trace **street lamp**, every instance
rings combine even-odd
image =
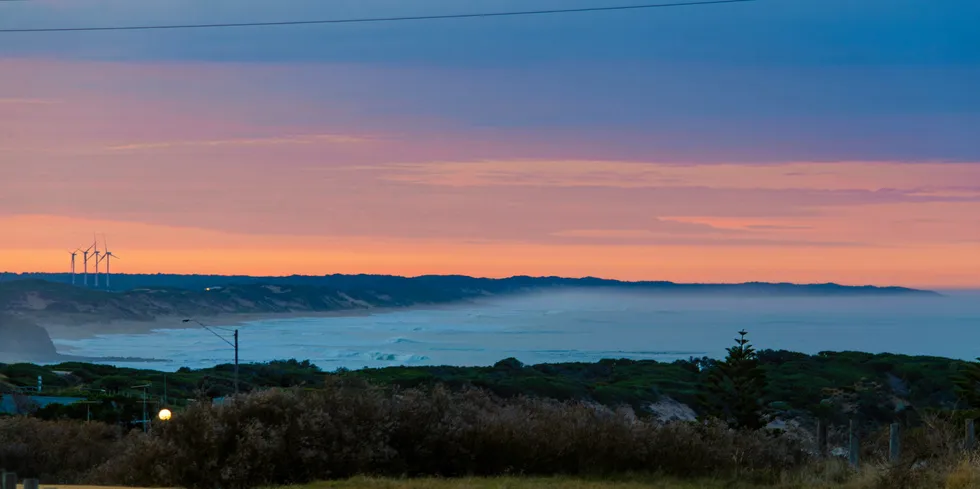
[[[166,421],[170,420],[172,416],[172,412],[168,409],[165,408],[160,410],[158,414],[158,418],[162,421]]]
[[[233,330],[234,343],[229,341],[223,336],[214,331],[211,327],[195,319],[183,319],[182,322],[185,323],[193,322],[199,325],[216,336],[223,341],[234,348],[235,355],[234,358],[234,380],[235,394],[239,394],[239,362],[238,329]],[[216,327],[217,329],[228,330]]]

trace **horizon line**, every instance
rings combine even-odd
[[[749,280],[738,282],[681,282],[666,280],[647,279],[639,280],[628,280],[590,276],[534,275],[512,275],[496,277],[459,274],[434,274],[408,275],[369,273],[339,273],[316,275],[294,273],[279,275],[221,274],[197,273],[158,273],[113,273],[112,276],[127,276],[134,277],[143,276],[210,277],[268,279],[278,279],[296,277],[311,278],[334,277],[338,276],[347,277],[367,276],[412,279],[431,277],[459,277],[484,280],[504,280],[518,278],[580,280],[596,280],[629,284],[644,284],[703,285],[750,285],[754,284],[767,285],[815,286],[824,285],[855,288],[896,288],[930,292],[945,291],[980,291],[980,284],[973,286],[952,286],[924,287],[909,285],[851,284],[831,281],[825,282],[805,282]],[[8,275],[21,276],[52,276],[61,275],[70,276],[72,272],[19,272],[1,271],[0,277]]]

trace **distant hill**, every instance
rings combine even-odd
[[[762,283],[758,282],[735,284],[685,284],[662,281],[629,282],[588,277],[584,278],[538,277],[521,276],[499,279],[477,278],[457,275],[439,276],[434,275],[409,278],[389,275],[344,275],[306,276],[298,275],[274,277],[207,275],[146,274],[114,274],[111,278],[111,291],[117,292],[143,288],[169,288],[201,291],[207,288],[237,285],[266,285],[319,287],[345,291],[373,291],[411,302],[443,302],[483,294],[496,294],[536,289],[559,288],[595,288],[600,287],[663,292],[714,293],[746,295],[797,295],[936,294],[933,292],[900,287],[846,286],[831,283],[821,284]],[[21,280],[40,280],[65,284],[72,284],[71,274],[26,273],[22,274],[0,273],[0,285],[6,282]],[[81,287],[82,275],[78,274],[74,280]],[[105,282],[103,277],[101,289],[105,290]]]
[[[325,287],[276,285],[231,285],[198,290],[175,288],[139,288],[121,292],[107,292],[40,280],[16,280],[0,284],[0,312],[4,311],[41,318],[57,317],[63,322],[87,323],[96,320],[149,321],[161,316],[202,316],[233,313],[283,313],[311,311],[332,311],[406,306],[418,303],[418,300],[391,297],[383,293],[361,290],[339,290]],[[451,299],[442,296],[437,296],[442,303]]]
[[[759,296],[833,296],[935,294],[931,292],[897,287],[852,287],[833,284],[802,285],[758,283],[734,284],[679,284],[668,282],[624,282],[591,278],[584,279],[516,277],[504,279],[488,279],[459,276],[426,276],[411,278],[388,276],[356,275],[269,277],[239,277],[183,275],[113,275],[114,287],[128,286],[127,290],[111,292],[62,283],[64,276],[35,274],[25,275],[7,274],[0,283],[0,312],[12,312],[37,318],[57,318],[59,323],[90,323],[94,321],[149,321],[161,316],[191,315],[196,316],[235,313],[288,313],[319,312],[442,304],[476,298],[535,291],[580,289],[625,290],[664,294],[697,294]]]

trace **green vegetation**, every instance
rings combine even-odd
[[[0,388],[11,392],[34,385],[40,374],[47,394],[87,396],[94,403],[39,408],[30,416],[0,417],[0,465],[51,483],[86,483],[156,487],[239,488],[339,480],[310,487],[497,487],[659,487],[674,489],[729,487],[794,489],[967,488],[980,484],[980,465],[962,453],[962,412],[955,412],[957,379],[968,378],[973,365],[948,359],[848,352],[813,355],[752,349],[743,333],[724,361],[693,359],[668,363],[625,360],[528,366],[507,358],[490,367],[404,367],[325,373],[310,363],[293,360],[241,366],[243,394],[221,404],[206,399],[232,393],[232,366],[166,373],[167,405],[177,413],[169,422],[152,420],[148,434],[132,422],[142,418],[142,391],[134,386],[149,383],[152,409],[163,403],[164,373],[81,363],[42,366],[27,364],[0,365]],[[861,419],[863,472],[850,471],[841,461],[812,459],[812,440],[807,432],[757,429],[762,411],[808,423],[818,416],[839,425],[854,415]],[[704,418],[694,421],[664,421],[652,415],[651,404],[669,397],[693,406]],[[885,464],[888,422],[903,423],[903,458],[900,464]],[[515,474],[546,479],[428,479],[424,477],[496,477]],[[843,439],[837,436],[831,446],[841,446]],[[380,478],[348,480],[362,475]],[[77,422],[88,417],[101,422]]]
[[[620,359],[586,363],[546,364],[527,366],[511,358],[489,367],[395,367],[326,373],[307,361],[290,360],[240,366],[241,385],[244,392],[276,387],[321,388],[327,378],[352,379],[390,388],[429,388],[440,384],[457,391],[466,387],[482,388],[502,398],[528,396],[560,400],[585,400],[609,406],[629,405],[642,417],[649,405],[667,396],[702,413],[706,412],[705,389],[714,361],[704,358],[666,363]],[[869,423],[889,423],[897,420],[908,421],[924,412],[959,407],[956,381],[972,364],[947,358],[843,352],[808,355],[786,351],[760,350],[756,358],[766,380],[762,398],[775,415],[783,417],[820,416],[844,423],[848,412],[856,411]],[[172,373],[75,362],[46,366],[27,364],[0,365],[0,392],[34,386],[40,374],[47,394],[85,397],[99,401],[139,404],[142,391],[131,387],[151,383],[148,393],[153,403],[162,403],[166,388],[167,404],[179,408],[192,399],[221,397],[233,393],[233,367],[227,364],[200,370],[181,369]],[[52,406],[38,413],[42,417],[70,417],[83,420],[86,412],[99,411],[94,406],[64,408]],[[131,414],[95,414],[100,419],[130,419]]]
[[[892,422],[903,412],[952,408],[958,403],[953,381],[969,363],[945,358],[850,352],[828,352],[812,355],[783,351],[763,350],[758,352],[758,362],[766,379],[763,398],[778,416],[810,413],[843,420],[842,409],[851,408],[863,414],[869,421]],[[486,389],[500,396],[509,397],[522,394],[563,400],[584,399],[608,405],[627,404],[642,412],[644,407],[666,396],[701,410],[704,404],[699,398],[714,361],[703,358],[664,363],[652,361],[605,360],[595,363],[571,363],[524,366],[512,359],[499,362],[493,367],[399,367],[353,371],[346,374],[378,384],[410,387],[443,384],[453,388],[470,385]]]
[[[769,423],[764,413],[765,409],[763,402],[766,383],[765,370],[760,366],[757,354],[746,337],[747,331],[741,330],[736,341],[736,345],[727,349],[727,356],[723,361],[717,362],[708,369],[704,392],[699,400],[706,414],[727,422],[733,428],[744,428],[758,431]]]

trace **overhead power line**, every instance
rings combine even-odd
[[[283,26],[326,24],[342,24],[432,20],[478,18],[560,14],[612,11],[634,10],[691,6],[698,6],[752,2],[757,0],[704,0],[702,1],[600,7],[498,12],[412,16],[361,18],[285,21],[227,23],[124,26],[86,27],[30,28],[0,29],[0,33],[78,32],[87,31],[119,31],[220,28]]]

